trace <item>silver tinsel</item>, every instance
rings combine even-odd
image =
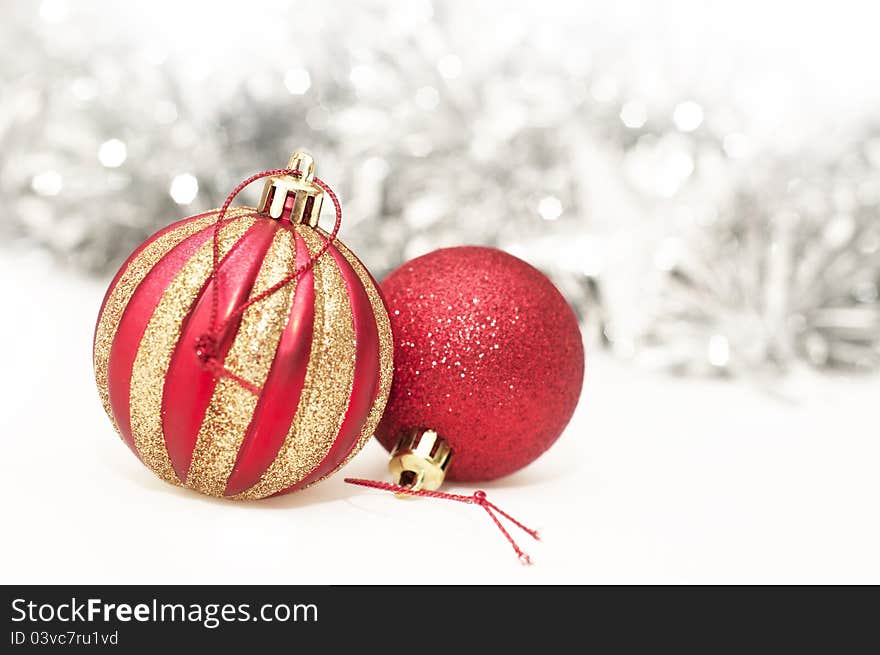
[[[661,242],[654,256],[657,274],[648,281],[654,303],[646,302],[647,318],[643,342],[646,357],[656,356],[677,371],[747,372],[764,367],[783,371],[799,360],[821,367],[873,368],[880,364],[880,307],[877,288],[880,283],[880,138],[874,137],[843,147],[837,162],[816,168],[797,161],[779,162],[755,171],[756,182],[733,192],[727,204],[717,212],[695,216],[691,225]]]
[[[316,155],[320,176],[336,184],[347,212],[342,236],[380,277],[406,259],[447,244],[482,243],[505,247],[551,273],[579,311],[593,341],[623,355],[685,372],[783,370],[794,362],[874,368],[879,362],[877,219],[880,148],[868,128],[831,147],[797,151],[810,135],[793,117],[782,132],[764,118],[773,114],[773,94],[755,89],[785,88],[772,80],[737,79],[723,63],[707,57],[699,77],[682,80],[663,75],[680,64],[660,61],[644,38],[621,38],[621,30],[598,23],[591,8],[572,15],[570,3],[546,3],[538,17],[527,3],[467,2],[346,3],[332,11],[319,2],[265,2],[251,15],[238,4],[15,1],[0,8],[0,34],[6,55],[0,63],[0,200],[7,215],[0,228],[9,248],[40,247],[70,267],[106,274],[149,234],[173,220],[219,204],[233,185],[252,171],[282,165],[294,148],[304,145]],[[615,21],[655,21],[647,8],[621,3]]]

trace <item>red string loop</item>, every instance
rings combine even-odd
[[[502,516],[536,540],[541,540],[537,530],[530,529],[488,500],[486,492],[482,490],[477,490],[471,495],[466,495],[421,489],[417,490],[392,483],[354,478],[344,478],[346,483],[408,495],[443,499],[481,506],[487,513],[510,544],[520,561],[525,565],[533,564],[531,558],[519,546],[501,522],[497,515]]]
[[[212,289],[210,331],[196,339],[195,347],[197,355],[205,368],[219,378],[231,379],[255,395],[259,395],[261,389],[225,368],[218,360],[217,345],[229,324],[243,314],[248,308],[272,295],[300,277],[314,266],[318,259],[326,253],[336,239],[341,226],[342,210],[338,197],[327,184],[317,177],[313,178],[313,182],[327,193],[333,203],[336,215],[333,229],[324,240],[322,247],[310,257],[308,261],[267,289],[237,306],[223,322],[218,325],[219,301],[219,293],[220,231],[231,203],[242,190],[257,180],[272,176],[283,175],[302,177],[302,173],[294,169],[273,169],[257,173],[240,182],[226,198],[218,213],[213,227],[212,244],[212,268],[210,279]]]

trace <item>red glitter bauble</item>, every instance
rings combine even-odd
[[[486,481],[509,474],[531,463],[556,441],[572,416],[581,391],[584,369],[583,345],[575,314],[547,276],[523,261],[498,249],[471,246],[441,249],[403,264],[381,283],[392,323],[395,369],[390,397],[375,436],[390,451],[400,436],[412,428],[431,428],[450,444],[453,454],[447,478],[462,481]]]

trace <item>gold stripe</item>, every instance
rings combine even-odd
[[[122,315],[136,289],[154,266],[173,248],[185,239],[208,226],[216,220],[217,209],[207,215],[169,231],[147,245],[141,253],[130,262],[116,284],[111,290],[97,323],[94,351],[94,370],[100,398],[105,410],[114,426],[118,430],[110,405],[108,372],[111,349]],[[230,217],[254,211],[250,208],[235,208],[228,211]]]
[[[259,398],[236,382],[228,379],[223,379],[218,382],[198,435],[186,485],[209,495],[222,496]],[[259,388],[263,386],[269,373],[282,332],[287,324],[296,285],[294,281],[246,310],[224,364],[232,372]],[[289,231],[279,228],[267,253],[251,293],[251,297],[262,292],[288,275],[295,268],[295,242]]]
[[[130,385],[130,403],[131,425],[136,447],[145,464],[160,477],[171,482],[178,482],[166,449],[162,427],[161,411],[164,382],[171,356],[178,340],[182,321],[190,310],[192,304],[211,273],[213,244],[209,239],[183,267],[164,293],[149,322],[139,346],[133,367]],[[219,242],[221,256],[225,255],[255,221],[250,215],[232,221],[221,229]]]
[[[342,255],[346,258],[360,278],[368,297],[377,323],[380,367],[380,376],[377,394],[361,432],[358,443],[347,456],[343,462],[325,477],[329,477],[345,466],[365,445],[372,436],[382,416],[389,396],[393,374],[393,341],[389,316],[379,292],[365,267],[345,245],[337,241],[336,246]]]
[[[319,258],[313,269],[315,289],[314,322],[313,340],[303,388],[291,427],[277,456],[257,484],[233,498],[240,499],[256,499],[274,494],[300,481],[320,464],[335,440],[346,412],[352,387],[356,346],[350,302],[345,282],[332,255],[328,253]],[[297,225],[296,229],[306,242],[311,253],[317,251],[323,243],[313,229],[307,226]]]

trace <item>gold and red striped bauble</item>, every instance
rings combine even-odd
[[[320,190],[311,183],[313,162],[301,159],[287,168],[308,169],[294,179],[289,172],[270,179],[261,208],[229,208],[215,233],[219,210],[181,220],[153,235],[128,258],[111,283],[98,317],[94,343],[94,369],[102,403],[123,441],[160,478],[214,496],[236,499],[257,499],[301,489],[331,474],[357,453],[373,433],[388,397],[392,373],[392,342],[388,315],[376,283],[359,259],[337,239],[295,280],[236,313],[246,303],[301,268],[327,244],[328,235],[307,212],[320,207]],[[217,375],[200,356],[198,341],[217,324],[225,326],[216,341],[216,361],[229,376]],[[280,193],[290,194],[289,203],[277,199]]]

